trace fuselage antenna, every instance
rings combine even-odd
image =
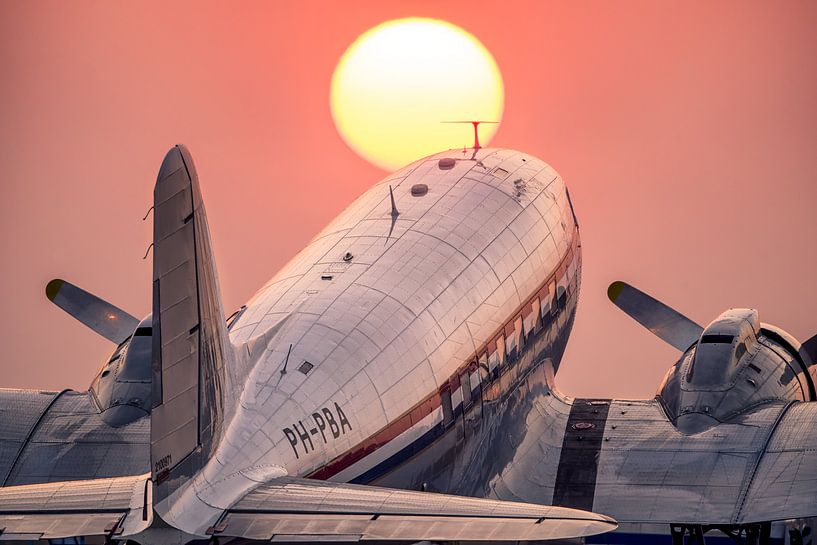
[[[281,376],[282,375],[286,374],[286,369],[288,361],[290,356],[291,350],[293,345],[291,344],[290,344],[284,364],[280,372]]]
[[[389,185],[390,198],[391,204],[391,215],[393,219],[396,219],[398,215],[399,217],[399,212],[397,209],[393,193],[392,187],[393,186]]]
[[[473,149],[477,150],[481,149],[479,138],[478,128],[480,124],[497,124],[497,121],[472,121],[441,121],[443,123],[472,124],[474,129],[474,142]]]
[[[391,212],[390,214],[391,218],[391,222],[389,232],[386,239],[386,244],[387,244],[393,232],[394,227],[397,219],[399,215],[399,211],[397,209],[393,193],[392,187],[393,186],[389,185],[389,189],[391,205]]]

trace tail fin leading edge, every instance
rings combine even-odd
[[[153,480],[157,483],[156,499],[161,500],[194,474],[212,455],[222,430],[225,398],[225,367],[231,354],[205,211],[195,168],[188,150],[179,144],[168,152],[161,166],[154,191],[153,340],[153,409],[151,415],[151,467]]]

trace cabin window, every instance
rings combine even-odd
[[[541,319],[542,324],[545,325],[547,324],[550,318],[551,310],[551,296],[546,288],[542,291],[540,291],[539,302],[539,311]]]
[[[470,382],[472,391],[481,385],[481,379],[478,367],[474,367],[470,373]]]
[[[522,321],[521,317],[517,317],[510,326],[513,329],[508,333],[506,328],[506,351],[509,364],[513,363],[517,359],[520,346],[520,336],[522,325]]]
[[[450,388],[452,392],[454,392],[459,388],[460,384],[460,380],[458,375],[454,375],[448,382]]]
[[[557,306],[560,311],[566,309],[567,294],[567,290],[565,286],[557,286]]]
[[[472,403],[472,389],[471,384],[470,375],[467,370],[461,375],[460,380],[462,389],[463,405],[464,408],[468,408]]]
[[[488,355],[487,368],[492,378],[496,375],[499,365],[500,359],[498,350],[495,350]]]
[[[441,403],[443,411],[443,421],[444,427],[448,428],[452,422],[453,424],[453,408],[450,388],[445,388],[441,393]]]
[[[558,308],[556,295],[557,293],[556,282],[552,280],[549,286],[550,306],[549,310],[552,317],[557,315],[559,310]]]
[[[535,297],[531,303],[531,312],[524,318],[524,330],[526,337],[535,332],[538,328],[538,318],[540,314],[540,305],[538,297]]]
[[[559,268],[557,275],[556,298],[556,305],[561,312],[566,306],[566,304],[568,293],[567,289],[569,281],[566,272],[566,267],[563,263]]]
[[[506,341],[504,335],[500,334],[495,341],[497,346],[498,364],[500,370],[506,363]]]
[[[479,375],[479,382],[481,386],[487,384],[489,381],[490,368],[489,367],[489,357],[487,352],[483,352],[480,356],[477,371]]]
[[[456,380],[457,384],[456,386],[452,384],[451,389],[452,405],[455,411],[459,407],[462,411],[463,399],[463,391],[459,383],[460,377],[456,376],[451,380]]]

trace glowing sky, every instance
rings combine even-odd
[[[332,115],[344,140],[362,156],[391,172],[417,159],[452,147],[473,145],[473,138],[462,127],[442,122],[462,120],[501,122],[504,95],[501,75],[493,57],[474,36],[449,23],[427,18],[406,18],[387,22],[363,33],[344,53],[333,75],[330,94]],[[481,126],[480,136],[483,145],[488,145],[498,127],[495,123]]]
[[[622,3],[457,1],[139,4],[93,2],[0,3],[0,181],[0,272],[2,387],[85,388],[112,347],[46,301],[43,288],[50,278],[63,277],[140,317],[150,311],[151,264],[141,259],[151,239],[151,223],[140,221],[152,202],[152,186],[163,155],[174,142],[187,143],[198,164],[227,310],[237,308],[336,214],[386,173],[352,152],[334,126],[329,98],[332,75],[343,52],[366,30],[391,19],[418,16],[447,20],[476,36],[493,55],[504,79],[505,107],[492,145],[521,149],[547,161],[567,180],[581,227],[584,260],[583,283],[575,329],[557,382],[566,393],[588,396],[650,397],[677,354],[606,302],[606,286],[615,279],[626,279],[704,324],[732,305],[758,307],[761,320],[779,325],[802,339],[816,333],[817,203],[817,72],[813,69],[817,40],[817,2]],[[453,148],[471,139],[471,128],[465,125]]]

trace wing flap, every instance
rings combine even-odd
[[[780,422],[760,462],[742,506],[739,518],[739,522],[750,522],[796,518],[817,517],[817,403],[799,403],[792,406]]]
[[[116,513],[53,513],[55,514],[21,515],[0,515],[0,541],[33,541],[80,536],[99,536],[112,535],[122,519],[122,514]]]
[[[15,486],[0,488],[0,540],[56,539],[65,537],[130,535],[143,531],[152,523],[151,491],[149,474],[136,476]]]
[[[567,508],[355,485],[303,479],[281,478],[254,490],[225,512],[209,533],[216,535],[275,541],[335,541],[341,538],[345,541],[369,540],[404,541],[440,540],[505,541],[563,539],[599,534],[616,529],[615,521],[602,515]]]

